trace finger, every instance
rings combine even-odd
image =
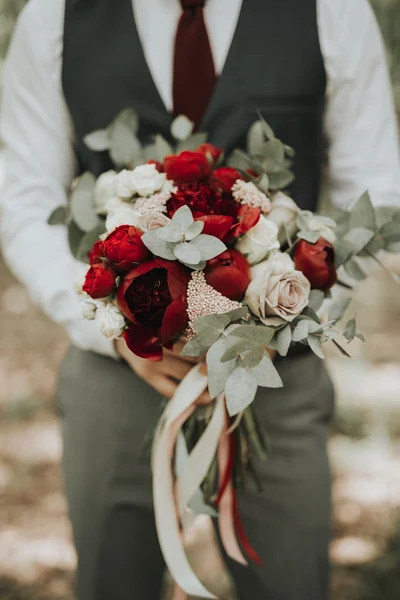
[[[176,380],[181,381],[189,372],[193,368],[193,364],[180,360],[180,358],[172,356],[167,357],[166,356],[161,364],[163,374]]]
[[[161,394],[160,395],[169,399],[172,398],[177,388],[177,384],[166,376],[159,376],[152,378],[151,383],[152,387]]]
[[[203,362],[200,367],[200,372],[204,375],[208,375],[208,368],[206,363],[204,362]]]

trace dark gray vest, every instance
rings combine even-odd
[[[201,130],[209,132],[209,141],[229,152],[236,147],[244,147],[248,130],[257,117],[255,112],[259,109],[280,138],[296,150],[295,174],[297,178],[290,191],[302,208],[315,209],[318,195],[323,151],[323,115],[325,91],[325,70],[318,37],[316,0],[244,0],[237,27],[225,66],[201,125]],[[90,170],[98,175],[112,166],[106,153],[93,153],[84,146],[82,139],[89,132],[106,126],[125,107],[135,107],[140,119],[140,138],[145,141],[158,132],[168,139],[172,116],[168,113],[156,88],[144,56],[132,11],[132,0],[66,0],[64,35],[63,80],[64,93],[75,125],[77,136],[77,152],[81,170]]]

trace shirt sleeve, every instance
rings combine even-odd
[[[400,160],[397,123],[383,40],[374,14],[368,0],[319,0],[319,21],[320,39],[327,75],[327,101],[325,127],[328,144],[330,198],[338,208],[346,208],[357,200],[365,190],[369,191],[374,204],[400,205]]]
[[[52,320],[65,326],[72,342],[82,349],[95,351],[105,355],[116,356],[113,344],[101,335],[93,321],[86,321],[81,317],[80,302],[74,288],[78,273],[79,263],[71,256],[65,226],[48,226],[47,220],[53,209],[67,202],[66,192],[76,172],[76,162],[73,146],[73,128],[62,94],[60,76],[61,67],[62,11],[63,2],[58,2],[59,12],[55,10],[56,0],[42,2],[38,0],[30,0],[19,19],[5,66],[0,128],[4,150],[2,154],[4,181],[0,197],[1,207],[0,227],[3,256],[12,272],[27,288],[32,298]]]

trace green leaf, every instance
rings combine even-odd
[[[358,254],[364,247],[368,245],[373,238],[375,234],[372,230],[361,227],[355,227],[357,228],[350,229],[348,233],[344,236],[343,241],[351,243],[353,247],[352,254]]]
[[[308,305],[309,309],[310,308],[315,312],[317,312],[321,307],[325,298],[325,293],[319,290],[312,290],[310,293]]]
[[[269,343],[274,335],[275,331],[273,328],[270,328],[263,325],[262,326],[250,325],[242,325],[234,329],[234,331],[229,335],[250,340],[254,343],[264,343],[267,347]]]
[[[302,319],[296,326],[296,327],[292,334],[292,338],[294,342],[299,342],[307,338],[308,334],[321,330],[321,325],[310,319]]]
[[[263,117],[260,111],[257,111],[258,116],[265,136],[269,139],[272,140],[276,137],[273,130]]]
[[[259,153],[262,157],[270,160],[274,162],[274,163],[278,163],[282,164],[285,158],[285,152],[283,143],[279,140],[275,138],[267,142],[263,143],[259,151]]]
[[[375,206],[375,212],[377,227],[380,228],[387,223],[392,222],[396,217],[399,213],[399,209],[397,207],[389,206]]]
[[[366,274],[359,265],[355,258],[354,258],[344,263],[344,267],[345,271],[349,276],[358,281],[364,280],[367,276]]]
[[[311,349],[316,355],[322,359],[326,359],[321,345],[320,337],[317,336],[311,333],[310,332],[307,338],[309,345]]]
[[[253,348],[256,343],[250,340],[242,338],[236,338],[233,336],[229,336],[227,339],[226,349],[221,358],[221,362],[225,363],[237,358],[241,354]]]
[[[204,315],[194,320],[194,328],[199,339],[202,344],[208,347],[212,345],[224,331],[225,329],[230,323],[229,317],[223,314],[217,314],[213,315]]]
[[[325,329],[321,337],[321,343],[325,343],[334,339],[337,337],[338,337],[339,333],[338,331],[333,329],[328,328],[326,329]]]
[[[214,236],[206,234],[201,234],[196,237],[190,242],[191,245],[196,247],[200,253],[201,259],[206,261],[216,257],[225,251],[226,247],[224,243],[220,240]]]
[[[81,176],[72,192],[70,200],[70,206],[72,217],[80,229],[87,232],[93,229],[98,223],[98,217],[95,210],[93,195],[95,183],[95,178],[93,174],[88,171]]]
[[[248,308],[244,306],[234,309],[228,313],[224,313],[230,318],[231,323],[241,320],[249,314]]]
[[[251,126],[248,132],[247,139],[247,146],[249,154],[252,156],[258,155],[260,153],[260,149],[265,140],[265,136],[263,128],[261,121],[255,121]]]
[[[139,130],[139,121],[137,113],[134,108],[130,107],[122,110],[117,116],[112,123],[110,127],[112,128],[117,124],[124,124],[132,133],[137,134]]]
[[[359,339],[364,343],[366,342],[366,340],[363,334],[359,333],[361,332],[356,332],[355,337]]]
[[[335,263],[336,269],[344,264],[355,254],[354,250],[354,246],[351,242],[346,242],[343,238],[338,240],[334,243],[335,259]]]
[[[99,224],[90,231],[84,234],[80,241],[77,249],[76,258],[82,262],[89,263],[88,253],[92,250],[94,244],[98,241],[100,236],[104,233],[105,229],[104,224]]]
[[[278,353],[282,356],[287,356],[288,351],[292,340],[292,336],[291,329],[290,325],[288,325],[283,328],[277,332],[276,336],[277,340],[277,349]]]
[[[175,243],[182,241],[183,235],[171,224],[159,228],[155,230],[157,237],[162,240],[166,242]]]
[[[78,250],[81,240],[85,234],[76,224],[73,220],[68,223],[68,240],[71,253],[77,260],[81,260],[78,257]],[[88,263],[88,257],[83,261]]]
[[[172,222],[174,227],[180,232],[184,234],[194,222],[193,216],[191,211],[188,206],[184,205],[177,210],[174,214],[172,218]]]
[[[392,222],[384,224],[379,231],[380,235],[384,237],[385,241],[385,244],[390,244],[400,242],[400,223],[396,221],[392,221]]]
[[[174,154],[172,146],[158,133],[155,137],[155,143],[154,141],[156,152],[156,159],[162,162],[167,156]]]
[[[206,359],[208,370],[208,388],[211,398],[214,399],[224,392],[226,381],[235,368],[236,364],[236,360],[232,360],[227,362],[222,363],[221,358],[225,351],[227,340],[226,338],[219,338],[208,350]]]
[[[279,374],[269,356],[265,355],[261,362],[256,367],[251,370],[252,375],[254,376],[259,386],[270,388],[276,388],[283,387],[283,383]]]
[[[194,128],[194,123],[185,115],[178,115],[174,120],[171,125],[171,134],[176,140],[183,141],[188,139],[192,133]]]
[[[397,243],[391,243],[387,245],[386,245],[385,249],[387,252],[394,253],[400,253],[400,242],[395,242]]]
[[[110,129],[102,129],[93,132],[85,136],[83,140],[86,146],[91,150],[96,152],[100,152],[104,151],[109,150],[110,146]]]
[[[376,228],[376,224],[375,211],[371,201],[370,194],[366,191],[351,210],[349,225],[350,229],[355,228],[361,228],[375,232]]]
[[[194,151],[201,145],[207,142],[208,133],[199,132],[192,135],[187,139],[179,143],[176,148],[176,153],[178,154],[184,151]]]
[[[145,233],[141,238],[146,247],[154,254],[158,256],[167,260],[176,260],[175,254],[174,252],[175,244],[160,239],[157,234],[157,230],[153,230]]]
[[[66,224],[67,216],[67,207],[63,206],[60,206],[53,211],[48,219],[48,224],[53,226],[58,225],[62,225]]]
[[[236,367],[234,371],[229,376],[226,382],[225,395],[226,393],[226,404],[229,415],[232,417],[245,410],[254,400],[257,390],[257,382],[253,374],[242,367]]]
[[[256,183],[257,187],[263,192],[267,194],[269,190],[270,181],[268,175],[264,173],[258,177]]]
[[[246,352],[244,357],[241,361],[241,366],[247,369],[252,369],[258,365],[261,361],[265,355],[266,351],[264,345],[259,345]]]
[[[270,189],[274,191],[281,190],[286,188],[294,181],[295,177],[293,171],[286,169],[278,173],[269,173],[270,185]]]
[[[208,350],[208,346],[204,346],[198,338],[198,336],[195,336],[188,341],[183,348],[181,354],[183,356],[197,357],[202,355]]]
[[[143,154],[141,145],[137,136],[138,128],[138,119],[135,109],[124,109],[112,123],[110,127],[110,156],[114,164],[119,168],[126,167],[131,167],[143,162]]]
[[[176,258],[180,261],[189,264],[199,264],[202,259],[201,253],[194,243],[195,240],[191,242],[183,242],[176,245],[174,249],[174,253]]]
[[[204,222],[200,221],[196,221],[191,224],[187,230],[185,234],[185,238],[187,242],[188,241],[192,240],[198,236],[199,235],[200,235],[204,228]]]
[[[354,318],[350,320],[349,320],[345,326],[345,328],[343,332],[343,335],[348,341],[352,341],[357,333],[356,328],[356,322]]]
[[[335,322],[341,319],[344,315],[352,299],[348,297],[341,297],[332,305],[329,311],[329,317],[328,315],[329,320]]]
[[[309,231],[304,231],[304,230],[297,233],[297,237],[300,239],[303,239],[313,244],[317,242],[320,237],[320,233],[319,232]]]

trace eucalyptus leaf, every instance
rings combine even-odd
[[[308,307],[312,309],[316,312],[320,309],[322,305],[325,298],[325,293],[319,290],[311,290],[309,298]]]
[[[175,256],[178,260],[187,264],[199,264],[202,259],[201,251],[194,244],[195,240],[191,242],[184,242],[177,244],[174,248],[174,252]]]
[[[285,151],[283,143],[276,138],[263,143],[261,147],[259,152],[263,158],[271,159],[275,162],[279,163],[283,163],[285,156]]]
[[[167,156],[174,154],[172,146],[159,134],[156,134],[154,143],[156,152],[156,159],[162,162]]]
[[[191,224],[187,230],[185,234],[185,238],[187,242],[188,241],[192,240],[199,235],[200,235],[204,228],[204,222],[200,221],[196,221]]]
[[[183,141],[189,138],[193,131],[194,127],[194,123],[185,115],[178,115],[174,120],[171,125],[171,134],[176,140]]]
[[[344,315],[352,299],[348,297],[342,297],[335,301],[331,307],[329,311],[329,317],[328,315],[329,320],[335,322],[341,319]]]
[[[358,254],[363,248],[369,244],[373,238],[376,233],[372,230],[361,227],[355,227],[357,228],[350,229],[343,239],[345,242],[349,242],[353,247],[353,254]]]
[[[274,329],[265,326],[247,325],[241,325],[234,330],[230,335],[233,336],[251,340],[254,343],[264,343],[267,347],[269,343],[274,335],[275,331]]]
[[[292,338],[294,342],[299,342],[307,338],[308,334],[321,330],[321,325],[310,319],[303,319],[297,324],[295,329],[292,334]]]
[[[174,214],[172,218],[172,222],[174,227],[180,232],[184,234],[194,222],[193,216],[191,211],[188,206],[184,205],[177,210]]]
[[[63,225],[66,223],[67,219],[67,207],[63,206],[60,206],[53,211],[48,219],[48,224],[53,226],[56,225]]]
[[[187,139],[183,141],[179,142],[176,148],[176,153],[178,154],[184,151],[194,151],[202,144],[206,143],[208,135],[202,132],[199,132],[192,135]]]
[[[76,258],[82,262],[89,263],[89,259],[88,255],[99,238],[104,232],[105,230],[104,224],[99,224],[90,231],[84,234],[80,241],[77,249]]]
[[[176,243],[182,241],[183,235],[172,225],[166,225],[155,230],[157,237],[162,240],[166,242]]]
[[[385,241],[385,244],[390,244],[400,242],[400,222],[393,221],[384,225],[383,225],[379,231],[380,235],[384,237]]]
[[[93,197],[95,182],[95,178],[93,174],[89,172],[85,172],[79,179],[71,194],[70,201],[70,208],[73,219],[81,230],[87,232],[93,229],[98,223],[98,217],[95,210]]]
[[[349,224],[350,228],[361,228],[374,231],[375,232],[376,228],[376,224],[375,211],[373,206],[371,200],[369,193],[365,192],[352,209],[351,211]]]
[[[264,345],[258,345],[245,353],[243,358],[241,360],[241,366],[247,369],[252,369],[256,367],[261,361],[266,354],[266,350]]]
[[[357,332],[356,327],[356,322],[354,318],[348,321],[343,332],[343,336],[349,341],[353,340]]]
[[[356,259],[354,258],[344,263],[344,268],[346,273],[352,278],[358,281],[364,280],[367,276],[366,274],[359,265]]]
[[[321,342],[319,337],[311,333],[309,333],[307,338],[309,345],[311,349],[316,355],[322,359],[326,359],[323,351],[322,348]]]
[[[255,378],[258,385],[262,387],[273,388],[278,388],[283,387],[283,383],[281,378],[277,370],[274,365],[269,356],[265,355],[261,362],[255,368],[251,369],[251,373]]]
[[[78,227],[74,221],[70,221],[67,228],[68,236],[68,241],[71,253],[77,260],[81,260],[78,257],[78,251],[80,243],[85,233]],[[88,262],[87,256],[84,262]]]
[[[102,129],[93,132],[85,136],[83,140],[86,146],[91,150],[96,152],[100,152],[104,151],[109,150],[111,141],[110,136],[110,129]]]
[[[256,184],[259,189],[266,194],[269,192],[270,181],[268,176],[266,173],[262,173],[257,179]]]
[[[205,260],[206,261],[216,257],[225,251],[226,247],[224,243],[216,237],[211,235],[205,234],[200,234],[191,241],[190,245],[195,246],[198,250],[201,256],[201,260]]]
[[[241,320],[249,314],[247,307],[243,306],[241,306],[227,313],[225,313],[230,319],[231,323]]]
[[[285,169],[278,173],[269,173],[270,185],[270,189],[274,191],[281,190],[286,188],[294,181],[295,177],[293,172],[289,169]]]
[[[182,356],[186,356],[197,357],[202,355],[208,350],[208,346],[204,346],[198,338],[198,336],[195,336],[188,341],[183,348],[181,354]]]
[[[142,148],[139,140],[134,132],[128,128],[126,124],[121,122],[116,124],[111,131],[110,148],[110,156],[115,166],[119,168],[127,167],[131,168],[143,162],[143,157]]]
[[[269,124],[266,121],[262,115],[258,110],[257,113],[265,136],[270,140],[275,139],[275,135],[273,130]]]
[[[366,342],[366,340],[364,336],[364,335],[359,332],[356,332],[355,337],[357,338],[364,343]]]
[[[246,339],[242,338],[236,338],[233,336],[229,336],[227,339],[226,349],[221,358],[221,362],[225,363],[237,358],[241,354],[253,348],[256,343],[251,340]]]
[[[338,239],[334,244],[335,258],[335,263],[336,269],[346,263],[346,261],[350,260],[355,253],[355,248],[353,244],[342,239]]]
[[[139,122],[138,115],[135,109],[131,107],[122,110],[117,116],[112,123],[110,127],[112,129],[115,125],[119,124],[123,124],[127,128],[136,135],[139,129]]]
[[[282,356],[287,356],[288,351],[292,340],[292,334],[290,325],[288,325],[283,328],[277,332],[276,336],[277,344],[277,349],[278,353]]]
[[[377,227],[380,228],[387,223],[392,222],[398,212],[398,208],[393,206],[375,206],[375,212]]]
[[[229,415],[232,417],[245,410],[254,400],[257,390],[257,382],[255,377],[252,372],[248,371],[242,367],[236,367],[232,373],[229,376],[226,382],[225,392],[226,398],[226,404]]]
[[[155,255],[168,260],[177,260],[174,252],[175,244],[160,239],[157,234],[157,230],[153,230],[145,233],[141,238],[146,247]]]
[[[208,347],[212,345],[224,331],[225,329],[230,323],[229,317],[223,314],[217,314],[213,315],[204,315],[194,320],[194,329],[202,344]]]
[[[260,149],[265,140],[265,136],[262,123],[258,120],[253,123],[250,128],[248,132],[247,139],[247,146],[249,154],[252,156],[258,155],[260,153]]]
[[[206,360],[208,371],[208,388],[211,398],[214,399],[224,392],[227,379],[235,368],[236,364],[236,360],[232,360],[227,362],[222,363],[221,358],[226,348],[227,339],[222,337],[215,342],[208,350]]]

